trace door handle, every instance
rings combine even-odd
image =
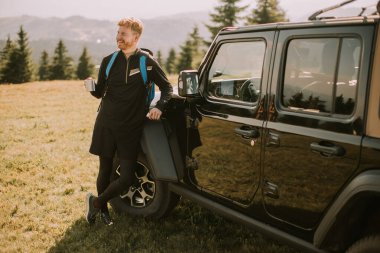
[[[339,146],[327,141],[320,141],[319,143],[315,142],[312,142],[310,145],[311,150],[317,152],[318,152],[322,155],[327,156],[341,156],[345,155],[345,150],[343,147]]]
[[[234,131],[236,134],[241,136],[246,139],[258,138],[260,135],[259,131],[255,128],[253,128],[249,126],[243,126],[239,128],[235,128]]]

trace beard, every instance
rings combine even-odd
[[[122,50],[127,50],[125,49],[131,48],[133,47],[133,43],[132,42],[128,42],[123,40],[118,40],[117,43],[118,48]]]

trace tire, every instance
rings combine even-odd
[[[347,253],[376,253],[380,252],[380,235],[371,235],[373,236],[368,236],[361,239],[354,243],[346,252]]]
[[[136,170],[135,174],[136,178],[135,183],[127,190],[117,197],[112,199],[110,203],[114,211],[118,213],[126,213],[130,215],[148,217],[146,218],[158,219],[162,218],[169,214],[172,209],[179,203],[180,196],[170,191],[166,182],[156,180],[152,178],[151,167],[142,153],[138,158]],[[114,159],[114,170],[115,168],[117,173],[120,166],[118,158]],[[113,175],[114,180],[118,178],[118,174]]]

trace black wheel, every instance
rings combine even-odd
[[[134,184],[129,189],[110,201],[110,203],[114,211],[120,213],[125,213],[133,215],[147,217],[157,219],[161,218],[168,214],[177,204],[180,198],[180,196],[169,191],[167,183],[162,181],[155,180],[152,175],[150,167],[146,159],[143,155],[139,155],[135,172],[136,179]],[[113,178],[114,179],[118,178],[119,161],[116,157],[114,161],[114,168],[116,169],[116,173]]]
[[[380,252],[380,235],[371,235],[373,236],[368,236],[361,239],[354,243],[346,252],[347,253],[376,253]]]

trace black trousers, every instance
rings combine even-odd
[[[119,195],[133,184],[135,176],[135,172],[136,160],[128,160],[120,159],[120,177],[115,180],[111,181],[111,176],[115,177],[116,172],[113,169],[113,158],[101,156],[99,156],[100,163],[98,175],[96,185],[97,185],[98,199],[102,211],[107,211],[107,202],[113,198]]]

